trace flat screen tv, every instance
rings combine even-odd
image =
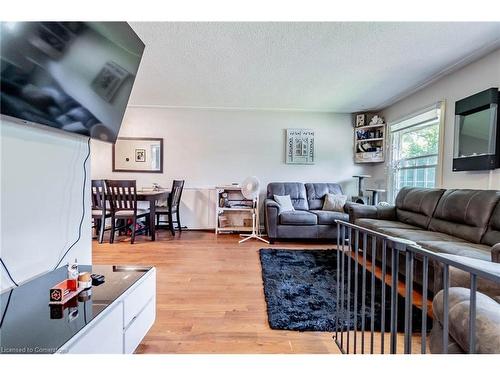
[[[145,45],[126,22],[0,22],[1,47],[0,62],[1,75],[0,90],[0,107],[2,116],[18,122],[39,124],[66,131],[80,134],[104,141],[115,142],[136,76]]]

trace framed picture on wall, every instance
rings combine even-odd
[[[135,161],[138,162],[146,162],[146,150],[144,149],[135,149]]]
[[[356,115],[356,127],[366,126],[366,115],[364,114],[360,114]]]
[[[288,164],[314,164],[314,130],[310,129],[286,129],[286,148],[285,162]]]
[[[164,155],[163,146],[163,138],[129,137],[119,137],[112,148],[112,168],[114,172],[132,172],[155,173],[163,173],[163,159]]]

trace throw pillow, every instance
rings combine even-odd
[[[344,205],[346,204],[347,200],[347,195],[345,195],[326,193],[324,199],[323,210],[328,211],[333,211],[344,212]]]
[[[279,205],[279,211],[280,213],[290,211],[295,211],[291,201],[290,195],[282,196],[274,195],[274,199]]]

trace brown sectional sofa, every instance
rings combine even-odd
[[[403,188],[398,195],[394,206],[376,206],[348,205],[350,222],[395,237],[399,237],[413,241],[425,248],[440,253],[452,254],[466,263],[497,274],[500,270],[491,262],[500,263],[500,191],[459,189],[437,189]],[[476,353],[498,353],[500,340],[500,286],[490,281],[479,278],[478,285],[476,319]],[[470,281],[469,274],[456,268],[450,268],[448,353],[462,353],[468,350],[469,291]],[[443,353],[443,305],[442,276],[438,265],[429,262],[429,290],[434,293],[433,305],[434,323],[429,342],[432,353]],[[416,258],[414,281],[419,285],[421,278],[421,261]],[[404,256],[401,254],[400,264],[404,264]],[[404,275],[404,269],[400,267],[399,272]]]
[[[500,262],[500,191],[488,190],[404,188],[399,193],[393,206],[380,206],[350,205],[348,209],[350,222],[387,235],[413,241],[425,248],[440,253],[459,255],[496,262]]]

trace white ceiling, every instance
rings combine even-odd
[[[500,47],[500,23],[302,23],[157,23],[139,22],[130,24],[147,46],[130,101],[130,105],[144,105],[178,107],[272,109],[347,112],[381,108],[401,98],[442,75]]]

